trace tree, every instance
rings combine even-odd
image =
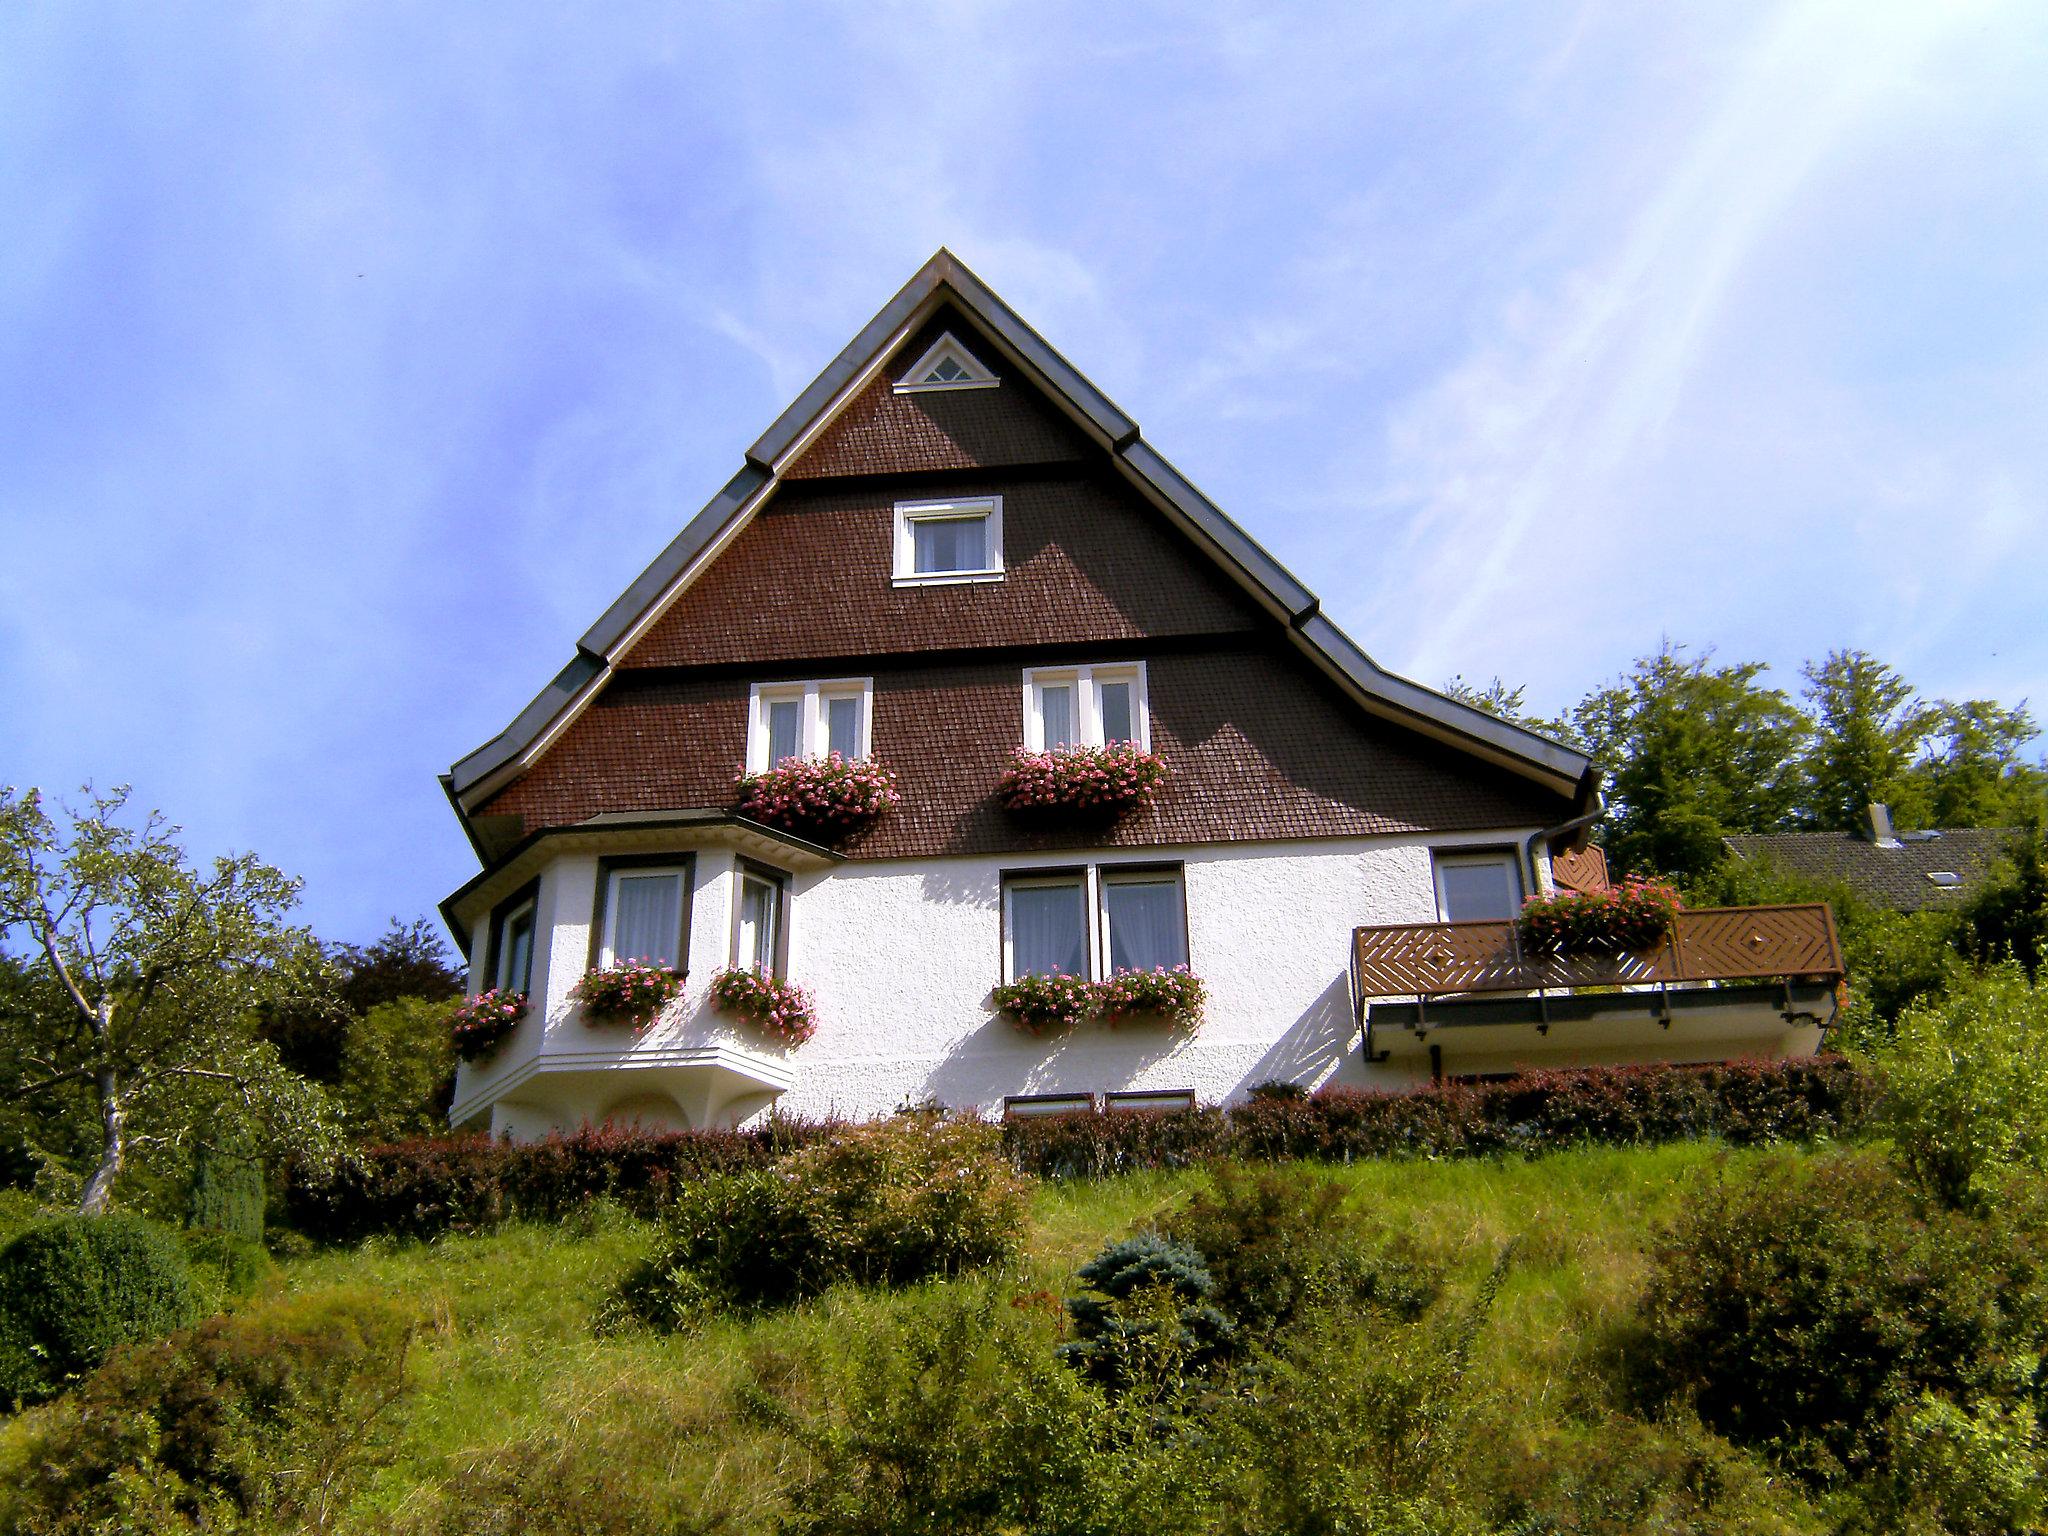
[[[1800,798],[1799,757],[1809,726],[1783,691],[1758,684],[1767,667],[1757,662],[1714,667],[1711,651],[1689,659],[1683,647],[1667,643],[1656,655],[1640,658],[1628,674],[1587,696],[1572,712],[1571,726],[1602,767],[1611,809],[1602,840],[1619,873],[1662,873],[1689,879],[1714,866],[1722,852],[1722,839],[1731,833],[1779,831],[1791,823]]]
[[[1454,675],[1439,690],[1448,698],[1527,730],[1569,743],[1573,741],[1573,733],[1568,721],[1539,718],[1528,713],[1524,705],[1525,688],[1518,686],[1511,688],[1496,676],[1483,688],[1467,682],[1462,675]]]
[[[1991,700],[1940,701],[1929,752],[1915,771],[1927,797],[1931,824],[1937,827],[1993,827],[2018,825],[2043,806],[2048,773],[2021,760],[2021,748],[2040,734],[2023,701],[2009,711]]]
[[[1901,675],[1864,651],[1831,651],[1823,663],[1804,666],[1805,696],[1814,729],[1804,758],[1806,819],[1818,827],[1849,831],[1864,829],[1872,802],[1886,803],[1900,823],[1914,825],[1926,814],[1924,788],[1909,772],[1940,717],[1937,708],[1921,701]]]
[[[10,1101],[51,1102],[84,1089],[98,1119],[98,1158],[78,1200],[81,1211],[96,1215],[109,1209],[117,1180],[137,1147],[184,1142],[196,1128],[242,1119],[317,1152],[328,1150],[331,1123],[320,1091],[286,1071],[254,1030],[257,1006],[289,986],[311,947],[309,936],[286,923],[299,883],[248,854],[215,858],[209,873],[192,868],[160,812],[128,826],[126,788],[98,794],[87,787],[88,806],[53,820],[37,790],[0,789],[0,944],[17,958],[23,984],[0,1017],[0,1062],[15,1070],[0,1090]]]
[[[349,1039],[361,1022],[374,1008],[406,998],[447,999],[463,991],[463,972],[453,964],[444,940],[424,917],[407,924],[393,917],[385,934],[368,946],[344,943],[324,945],[325,964],[293,995],[263,1008],[260,1029],[290,1069],[331,1089],[342,1082]]]
[[[380,1003],[350,1021],[342,1054],[340,1079],[334,1091],[347,1132],[357,1140],[386,1142],[444,1131],[456,1067],[454,1044],[448,1025],[449,1001],[412,996]]]

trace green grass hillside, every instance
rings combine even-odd
[[[355,1453],[363,1466],[344,1505],[321,1519],[347,1531],[771,1530],[788,1517],[818,1472],[817,1433],[880,1432],[859,1404],[885,1356],[941,1335],[962,1306],[983,1308],[1048,1359],[1068,1326],[1057,1301],[1076,1290],[1075,1270],[1110,1241],[1165,1219],[1207,1181],[1204,1174],[1153,1174],[1037,1186],[1021,1259],[998,1271],[891,1292],[842,1286],[798,1307],[747,1320],[720,1318],[676,1335],[596,1326],[605,1297],[657,1241],[657,1228],[601,1206],[571,1224],[318,1253],[280,1264],[267,1292],[309,1300],[367,1290],[411,1309],[425,1324],[406,1365],[411,1389],[379,1417]],[[1510,1255],[1490,1312],[1476,1330],[1462,1392],[1480,1434],[1459,1441],[1481,1503],[1524,1510],[1523,1530],[1822,1529],[1805,1495],[1766,1464],[1689,1426],[1652,1427],[1617,1412],[1608,1357],[1642,1284],[1648,1243],[1703,1177],[1765,1157],[1695,1143],[1647,1150],[1580,1150],[1531,1160],[1373,1163],[1316,1172],[1347,1192],[1346,1221],[1402,1241],[1448,1276],[1447,1316],[1479,1293],[1504,1252]],[[0,1425],[0,1485],[24,1474],[46,1408]],[[1361,1314],[1359,1349],[1373,1350],[1373,1319]]]

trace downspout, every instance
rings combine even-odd
[[[1540,830],[1527,839],[1524,849],[1525,870],[1532,894],[1536,893],[1540,884],[1538,877],[1537,849],[1541,845],[1546,845],[1595,822],[1605,813],[1604,797],[1596,795],[1593,808],[1582,815],[1552,827]]]

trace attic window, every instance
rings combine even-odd
[[[1001,381],[947,332],[907,370],[894,387],[897,393],[994,387]]]
[[[1962,883],[1961,877],[1958,873],[1951,871],[1933,871],[1928,873],[1927,877],[1935,886],[1943,888],[1952,888],[1959,887]]]

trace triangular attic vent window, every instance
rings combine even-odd
[[[905,372],[895,386],[897,392],[994,387],[1000,382],[991,371],[947,333],[941,336],[936,343]]]

